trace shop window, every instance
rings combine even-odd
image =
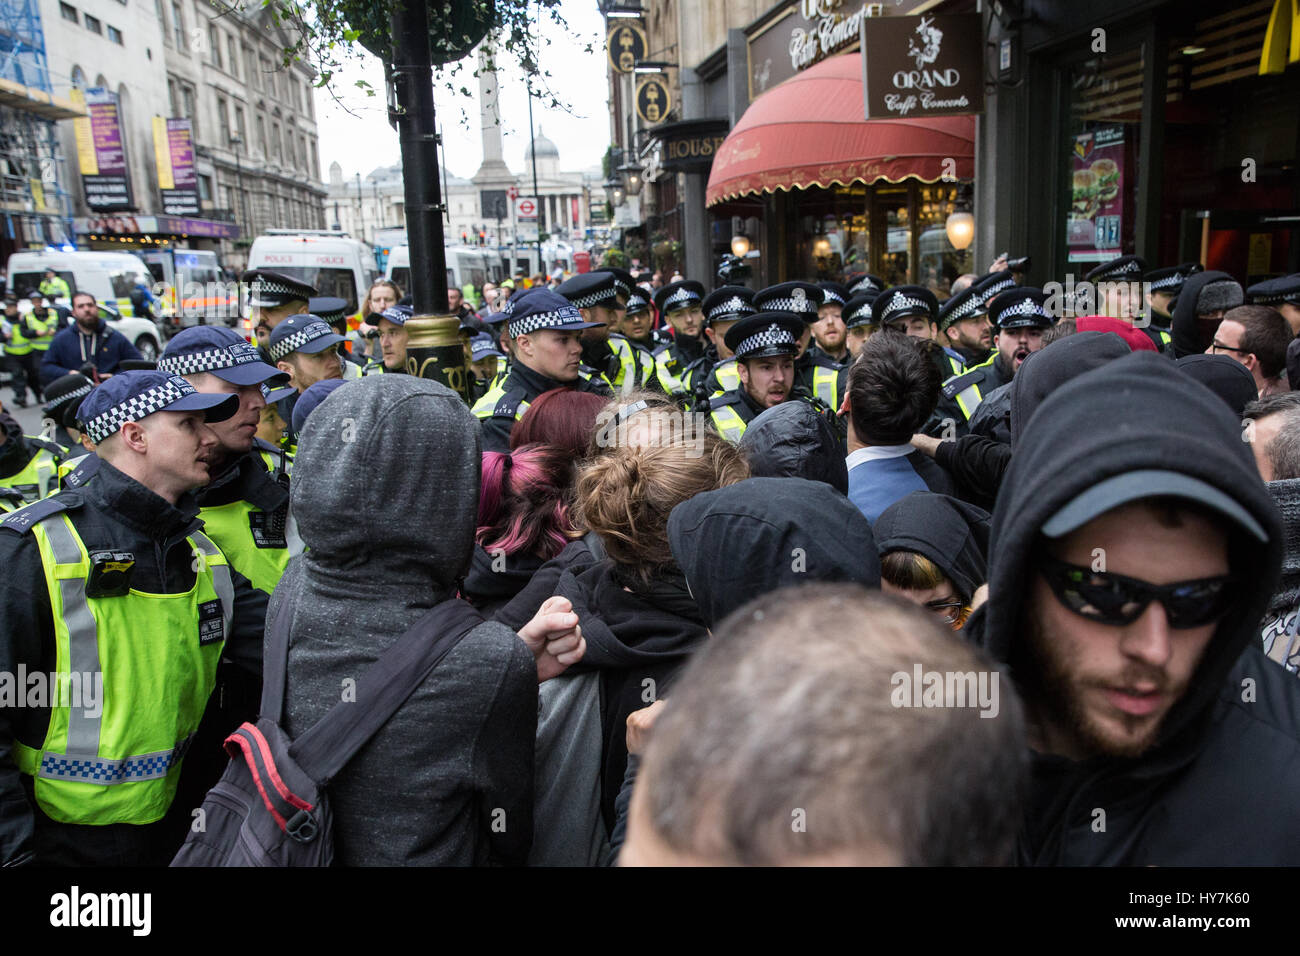
[[[1102,55],[1068,68],[1069,111],[1066,143],[1067,182],[1070,188],[1069,209],[1066,221],[1067,262],[1082,264],[1076,271],[1085,273],[1094,265],[1135,251],[1136,204],[1139,184],[1139,136],[1142,120],[1143,55],[1141,46]]]

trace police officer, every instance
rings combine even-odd
[[[1096,314],[1116,318],[1130,325],[1140,325],[1140,319],[1145,305],[1141,293],[1141,284],[1144,274],[1148,271],[1145,261],[1137,255],[1125,255],[1098,265],[1086,274],[1086,280],[1093,285],[1095,293]]]
[[[39,368],[52,344],[54,338],[63,325],[61,314],[55,309],[44,307],[41,293],[34,293],[31,297],[32,309],[21,322],[24,337],[31,347],[26,359],[30,381],[33,374],[39,375]],[[42,400],[38,395],[38,401]]]
[[[255,437],[268,394],[262,390],[283,383],[287,374],[261,361],[256,350],[231,329],[218,326],[199,326],[183,330],[170,340],[159,363],[159,370],[182,376],[203,394],[236,395],[238,402],[234,415],[210,426],[217,442],[209,456],[210,481],[196,492],[205,529],[236,568],[267,594],[273,591],[290,558],[303,550],[289,506],[290,457],[287,451]],[[269,349],[276,352],[275,336],[298,321],[295,316],[277,326]],[[318,319],[311,324],[334,334]]]
[[[370,334],[378,343],[378,348],[371,347],[373,358],[363,367],[363,375],[406,372],[407,346],[409,335],[405,325],[415,312],[410,305],[397,304],[386,309],[377,316],[371,314],[370,319],[375,326],[375,331]]]
[[[984,275],[975,280],[971,286],[987,306],[996,296],[1017,286],[1015,275],[1007,270],[998,270]]]
[[[601,375],[582,375],[582,332],[593,326],[574,305],[557,293],[541,287],[513,294],[504,306],[514,357],[508,374],[473,405],[472,412],[480,421],[483,451],[508,452],[510,431],[536,397],[550,389],[564,387],[606,395],[611,391]]]
[[[246,270],[241,277],[241,282],[249,287],[249,320],[255,332],[258,343],[264,347],[269,334],[278,324],[291,316],[309,312],[309,300],[318,294],[317,289],[306,283],[273,270],[259,269]]]
[[[944,380],[965,371],[966,365],[960,353],[942,344],[938,327],[938,302],[933,292],[926,288],[914,285],[902,285],[886,290],[873,303],[873,314],[879,326],[890,328],[926,342],[927,352]]]
[[[317,381],[343,378],[343,363],[338,350],[346,340],[318,317],[308,313],[290,317],[276,326],[269,336],[266,351],[278,371],[287,375],[289,384],[300,394]]]
[[[880,277],[867,273],[853,273],[846,277],[845,284],[851,297],[863,293],[871,293],[878,295],[886,290],[886,283]]]
[[[926,432],[948,431],[948,422],[956,435],[967,434],[972,417],[986,396],[999,387],[1008,384],[1026,357],[1042,347],[1042,334],[1055,322],[1045,309],[1047,296],[1039,289],[1025,286],[1011,288],[995,297],[989,307],[989,314],[997,331],[995,340],[996,350],[987,361],[944,382],[936,411]]]
[[[0,762],[19,771],[0,774],[0,864],[120,865],[164,864],[178,849],[179,837],[162,822],[173,801],[184,756],[213,689],[218,661],[224,654],[259,674],[267,595],[253,587],[203,531],[192,489],[210,481],[208,459],[217,441],[207,422],[228,419],[240,401],[233,395],[201,394],[182,378],[157,371],[128,371],[117,374],[90,393],[77,411],[102,461],[93,481],[15,511],[0,523],[0,660],[30,673],[65,672],[68,694],[26,701],[33,706],[0,708]]]
[[[43,409],[48,437],[61,447],[66,455],[80,456],[84,451],[81,432],[75,418],[75,413],[81,402],[94,387],[94,383],[86,376],[77,371],[53,380],[45,389],[46,404]]]
[[[739,320],[757,313],[753,300],[753,291],[747,287],[735,285],[725,285],[717,289],[703,300],[704,331],[709,343],[705,355],[705,366],[693,377],[695,402],[740,387],[740,379],[734,356],[726,344],[726,334]]]
[[[1300,335],[1300,272],[1252,285],[1246,291],[1247,301],[1253,304],[1269,305],[1277,309],[1287,321],[1294,335]]]
[[[71,291],[66,281],[57,275],[54,269],[47,269],[44,277],[39,286],[39,292],[52,302],[60,298],[67,299],[71,296]]]
[[[340,297],[326,296],[317,296],[309,300],[308,313],[316,316],[329,325],[334,332],[346,340],[339,346],[339,355],[343,361],[342,376],[345,380],[361,378],[364,363],[353,354],[352,349],[356,341],[360,341],[359,337],[355,340],[348,332],[347,325],[348,319],[346,301]]]
[[[847,344],[846,327],[843,320],[843,309],[850,297],[847,287],[837,282],[822,281],[817,284],[823,293],[823,301],[819,307],[817,320],[811,327],[814,344],[809,347],[814,356],[822,356],[839,365],[847,365],[851,357]]]
[[[625,303],[620,297],[615,276],[609,270],[576,275],[560,284],[555,290],[579,310],[589,329],[582,336],[584,364],[602,377],[610,388],[619,394],[642,388],[658,388],[659,384],[654,356],[649,349],[636,347],[623,335],[615,331],[623,322]]]
[[[26,502],[33,502],[57,490],[59,464],[67,455],[66,450],[53,441],[39,437],[25,435],[18,421],[0,410],[0,484],[19,491]]]
[[[760,312],[739,320],[726,332],[726,344],[734,354],[740,380],[739,387],[707,400],[711,425],[722,437],[738,443],[750,421],[763,411],[793,397],[795,385],[794,364],[806,323],[801,315],[790,312]]]
[[[795,393],[801,397],[815,399],[832,411],[839,408],[847,385],[847,370],[845,366],[809,350],[812,334],[812,325],[817,322],[824,295],[820,287],[809,282],[793,281],[765,288],[754,295],[754,306],[761,312],[788,312],[798,315],[804,320],[805,326],[799,338],[799,349],[795,361]]]
[[[470,354],[469,367],[472,376],[471,389],[472,404],[484,395],[492,386],[498,375],[498,364],[504,362],[506,355],[498,349],[491,334],[487,333],[480,333],[471,337],[468,344]]]
[[[985,297],[972,284],[947,300],[940,306],[938,327],[946,345],[961,356],[967,369],[989,360],[992,350],[992,334]]]
[[[860,351],[869,336],[879,328],[874,319],[873,303],[880,294],[871,290],[851,295],[842,309],[842,319],[845,325],[846,345],[849,351],[850,364]]]
[[[693,399],[697,376],[705,369],[705,343],[703,338],[705,289],[702,284],[693,280],[680,280],[661,287],[653,296],[654,304],[660,315],[673,330],[670,342],[657,350],[655,355],[661,386],[670,395],[686,397],[688,401]],[[629,317],[633,314],[629,303]]]

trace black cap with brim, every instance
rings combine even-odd
[[[759,312],[741,319],[725,333],[724,342],[738,361],[784,355],[795,356],[798,352],[798,343],[806,327],[803,317],[796,313],[781,311]]]
[[[1196,478],[1178,472],[1152,469],[1134,471],[1112,477],[1092,486],[1078,495],[1058,511],[1041,526],[1042,533],[1049,538],[1061,538],[1115,508],[1144,499],[1156,497],[1174,497],[1196,502],[1229,519],[1261,543],[1267,543],[1269,537],[1257,520],[1234,499],[1218,489]]]

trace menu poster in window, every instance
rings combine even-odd
[[[1121,254],[1123,207],[1123,173],[1125,166],[1125,141],[1123,125],[1107,125],[1076,135],[1071,142],[1070,167],[1071,175],[1071,205],[1067,223],[1068,260],[1072,262],[1106,262]]]

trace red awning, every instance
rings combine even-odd
[[[720,147],[714,159],[707,188],[706,205],[711,206],[742,195],[856,182],[897,181],[909,178],[935,183],[947,174],[962,179],[974,178],[974,116],[936,117],[864,121],[861,53],[836,55],[780,83],[753,102]],[[955,168],[945,168],[944,159],[955,159]]]

